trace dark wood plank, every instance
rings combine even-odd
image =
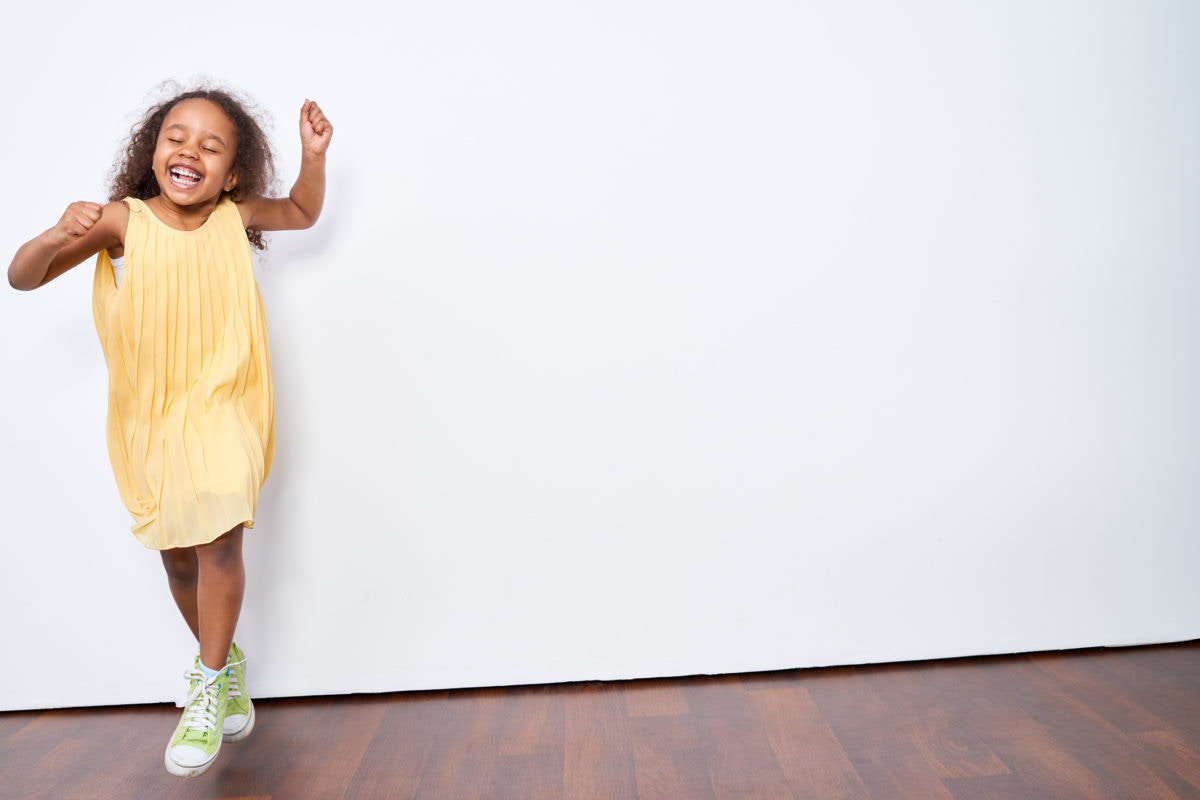
[[[387,709],[386,703],[379,698],[351,697],[331,699],[321,706],[297,705],[286,708],[288,721],[274,719],[273,709],[264,709],[261,716],[271,724],[258,734],[259,756],[263,748],[272,748],[281,753],[287,753],[289,769],[276,789],[269,786],[255,787],[259,793],[291,797],[343,798],[349,796],[350,782],[357,771]],[[246,782],[239,780],[225,783],[226,791],[235,791]],[[241,760],[232,758],[225,762],[233,766]]]
[[[913,743],[903,712],[894,710],[882,702],[854,668],[837,668],[823,671],[806,682],[806,687],[872,797],[900,800],[952,800],[952,795],[926,761],[925,756]]]
[[[693,722],[707,765],[714,796],[720,800],[727,798],[755,798],[759,800],[792,800],[793,795],[786,777],[770,745],[770,740],[759,722],[755,708],[749,703],[749,696],[740,680],[728,677],[691,678],[683,687]]]
[[[1160,777],[1170,784],[1181,797],[1200,797],[1200,733],[1193,731],[1169,730],[1159,730],[1132,734],[1131,738],[1138,746],[1141,756],[1156,763],[1170,773],[1159,772]],[[1177,781],[1171,776],[1178,776]]]
[[[975,776],[967,778],[950,778],[943,781],[956,800],[1028,800],[1054,796],[1047,794],[1044,788],[1033,784],[1022,776],[1009,773],[1000,775],[982,776]]]
[[[631,717],[673,715],[687,714],[689,710],[682,680],[634,680],[622,686],[627,715]]]
[[[430,753],[447,733],[447,722],[443,711],[450,692],[422,692],[403,695],[394,695],[383,698],[387,708],[351,782],[348,798],[388,798],[392,800],[412,800],[416,795]]]
[[[1110,725],[1125,733],[1160,730],[1169,727],[1169,723],[1147,706],[1146,687],[1099,666],[1109,660],[1095,650],[1081,653],[1030,654],[1027,658],[1046,674],[1053,685],[1076,701],[1084,704],[1095,714],[1101,717]]]
[[[1176,794],[1156,772],[1156,765],[1140,759],[1126,736],[1092,708],[1091,703],[1076,696],[1031,660],[1025,659],[993,674],[993,685],[1047,731],[1054,741],[1102,781],[1109,797],[1134,797],[1143,800],[1176,798]]]
[[[564,797],[565,739],[565,697],[568,690],[557,686],[515,687],[507,691],[496,749],[497,754],[489,797],[499,800],[557,800]]]
[[[637,797],[636,775],[629,731],[620,686],[594,683],[579,686],[566,698],[565,719],[565,737],[564,792],[573,800],[620,800]]]
[[[497,752],[501,756],[557,754],[560,765],[559,774],[561,784],[561,764],[564,754],[566,697],[570,690],[560,686],[534,686],[530,687],[517,687],[509,690],[503,715],[503,728],[501,732]]]
[[[442,705],[442,732],[426,759],[416,795],[417,800],[441,800],[445,798],[485,798],[491,791],[497,747],[503,726],[503,711],[506,701],[505,690],[489,689],[453,693]]]
[[[710,781],[708,766],[692,719],[684,715],[672,714],[655,716],[643,715],[630,719],[629,726],[634,757],[637,792],[638,800],[677,800],[682,797],[691,800],[716,800]]]
[[[850,800],[870,797],[868,791],[807,690],[802,687],[781,685],[771,688],[758,688],[748,692],[748,700],[755,712],[758,723],[765,733],[772,752],[795,798],[843,798]]]
[[[1018,701],[1000,682],[1004,675],[1024,662],[1023,656],[1004,659],[983,659],[976,661],[958,661],[927,665],[931,680],[942,690],[974,698],[960,715],[961,723],[975,732],[986,745],[1017,777],[1012,781],[1000,781],[995,776],[946,782],[957,798],[973,796],[967,781],[974,780],[980,786],[1022,786],[1028,796],[1044,800],[1113,800],[1111,789],[1050,732],[1029,715]]]
[[[1009,769],[999,757],[991,751],[969,725],[972,697],[945,690],[928,679],[930,670],[921,664],[878,666],[858,669],[857,676],[891,713],[895,724],[904,732],[912,745],[939,778],[950,779],[995,776],[1009,773]]]
[[[492,800],[562,800],[566,797],[564,783],[564,754],[560,751],[502,755],[496,757],[493,782],[488,795]]]
[[[1154,648],[1113,649],[1096,653],[1092,663],[1086,667],[1104,676],[1121,692],[1127,692],[1145,707],[1146,711],[1164,720],[1169,727],[1181,730],[1200,731],[1200,672],[1194,664],[1189,669],[1187,661],[1196,661],[1196,649],[1199,645],[1193,644],[1189,649],[1179,645]]]
[[[3,759],[15,761],[21,768],[6,772],[0,784],[0,797],[60,799],[128,796],[130,789],[146,781],[166,787],[172,786],[162,766],[163,752],[178,719],[178,712],[164,708],[152,716],[159,724],[150,726],[156,736],[147,738],[142,721],[147,718],[144,710],[135,708],[76,709],[62,710],[30,719],[14,735],[3,740]],[[104,768],[112,761],[113,752],[131,760],[129,769],[117,770]]]

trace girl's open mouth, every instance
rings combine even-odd
[[[187,167],[176,166],[169,168],[168,172],[171,182],[180,188],[188,189],[199,183],[202,177],[199,173]]]

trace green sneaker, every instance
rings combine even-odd
[[[195,666],[184,675],[190,682],[190,691],[184,706],[184,713],[165,751],[165,766],[168,772],[179,777],[193,777],[206,771],[216,759],[222,740],[222,731],[227,701],[229,669],[224,670],[210,681],[206,681],[197,657]]]
[[[253,703],[248,694],[245,681],[245,656],[236,643],[232,643],[227,657],[228,689],[228,698],[223,725],[223,739],[227,742],[236,742],[245,738],[252,732],[255,722],[255,712]]]

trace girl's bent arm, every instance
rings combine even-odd
[[[265,231],[293,230],[311,227],[320,216],[325,196],[325,154],[333,133],[333,127],[315,102],[306,99],[300,112],[300,130],[302,149],[300,173],[287,198],[250,197],[239,203],[244,226]]]
[[[302,159],[300,173],[287,198],[251,197],[237,203],[245,227],[266,231],[297,230],[311,227],[319,218],[323,205],[325,190],[325,157],[305,154]]]
[[[8,269],[8,281],[13,288],[23,290],[38,288],[103,249],[111,249],[123,246],[123,232],[122,217],[127,222],[127,206],[116,201],[105,206],[92,202],[80,201],[70,205],[56,224],[24,244],[17,251]]]

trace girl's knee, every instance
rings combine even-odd
[[[242,567],[242,526],[238,526],[212,542],[195,548],[198,560],[203,566],[223,570]]]
[[[169,580],[173,584],[184,585],[195,584],[198,574],[198,564],[195,548],[178,548],[161,551],[161,558]]]

